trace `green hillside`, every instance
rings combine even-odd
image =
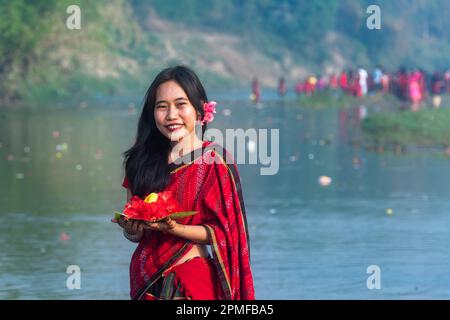
[[[336,71],[359,64],[370,68],[380,63],[392,71],[400,66],[419,67],[429,70],[446,68],[450,65],[450,29],[446,24],[450,16],[450,1],[442,0],[389,1],[357,0],[298,1],[252,0],[245,1],[229,0],[128,1],[120,0],[79,1],[53,0],[0,0],[0,94],[3,101],[77,97],[99,94],[109,95],[142,94],[156,72],[165,66],[180,63],[187,64],[196,69],[209,88],[247,86],[252,76],[258,76],[263,85],[273,86],[281,74],[291,81],[312,72],[320,73]],[[366,26],[366,9],[372,3],[381,7],[382,30],[369,30]],[[66,7],[75,3],[81,7],[81,30],[68,30],[65,25],[67,17]]]

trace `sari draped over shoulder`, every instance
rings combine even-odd
[[[252,272],[250,266],[250,248],[245,209],[237,166],[232,157],[224,148],[217,144],[206,140],[201,147],[182,157],[175,163],[169,164],[170,174],[170,181],[165,190],[172,192],[184,211],[198,211],[196,215],[176,220],[180,223],[190,225],[204,225],[211,240],[212,261],[211,265],[214,273],[207,272],[215,278],[211,283],[214,287],[214,299],[227,300],[255,300]],[[183,271],[184,279],[188,282],[191,272],[188,267],[189,261],[173,267],[192,247],[194,243],[177,236],[155,231],[150,231],[142,238],[132,257],[130,265],[130,294],[132,299],[144,299],[149,290],[171,269],[179,269],[180,275]],[[201,267],[202,264],[196,260],[191,265]],[[177,286],[183,286],[183,280],[178,279]],[[124,187],[128,187],[128,182],[125,177]]]

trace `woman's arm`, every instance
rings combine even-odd
[[[199,225],[187,225],[178,223],[174,220],[168,218],[163,221],[152,223],[146,223],[146,228],[153,230],[165,232],[200,244],[211,244],[211,240],[207,231],[206,227]]]
[[[206,227],[199,225],[187,225],[176,223],[174,227],[167,232],[173,235],[175,235],[194,242],[201,244],[212,244],[208,233]]]

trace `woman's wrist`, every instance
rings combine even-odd
[[[184,224],[176,223],[175,223],[173,227],[173,228],[167,230],[167,232],[173,235],[180,236],[182,236],[184,233],[186,226]]]

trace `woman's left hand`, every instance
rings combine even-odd
[[[167,232],[174,229],[176,227],[177,223],[174,219],[173,221],[170,217],[168,217],[163,220],[158,222],[150,222],[146,221],[143,228],[152,230],[157,231]]]

